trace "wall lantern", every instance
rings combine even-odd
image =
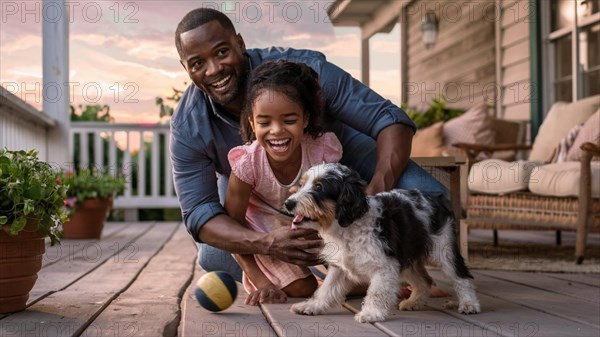
[[[437,38],[438,28],[438,20],[435,12],[431,11],[426,11],[425,16],[421,22],[421,26],[422,38],[423,42],[425,45],[426,49],[432,48],[435,44]]]

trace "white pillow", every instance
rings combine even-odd
[[[573,103],[557,102],[552,106],[548,114],[539,129],[533,144],[529,157],[529,161],[544,161],[551,157],[553,150],[557,145],[567,134],[571,128],[578,124],[583,123],[600,107],[600,95],[596,95],[578,101]]]

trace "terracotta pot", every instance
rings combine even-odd
[[[42,263],[42,257],[45,251],[45,246],[44,237],[37,232],[37,220],[28,220],[26,227],[16,236],[11,236],[4,231],[0,229],[0,313],[7,313],[19,311],[25,309],[29,294],[37,279],[37,272],[41,269]]]
[[[105,221],[112,204],[112,198],[105,199],[97,198],[83,200],[84,202],[76,206],[75,212],[71,214],[69,220],[62,225],[63,233],[65,238],[76,239],[100,239]]]

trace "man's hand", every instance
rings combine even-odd
[[[258,289],[249,294],[245,301],[245,304],[255,306],[259,304],[281,303],[285,303],[287,300],[287,295],[282,290],[278,289],[272,284],[271,284]]]
[[[293,231],[288,227],[282,227],[268,233],[267,242],[267,253],[272,256],[286,262],[298,265],[307,266],[319,264],[318,253],[306,251],[315,248],[321,248],[324,242],[316,236],[317,232],[312,229],[307,229],[299,228]]]

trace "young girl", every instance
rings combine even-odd
[[[267,232],[282,226],[290,227],[293,218],[281,211],[284,202],[291,194],[288,189],[297,184],[303,172],[314,165],[326,162],[338,162],[342,154],[342,146],[333,133],[323,133],[319,124],[322,112],[321,90],[316,73],[308,65],[284,61],[264,63],[255,69],[250,76],[244,109],[241,118],[242,137],[246,144],[232,149],[228,155],[232,171],[225,201],[225,209],[231,217],[257,231]],[[243,270],[243,285],[249,294],[245,304],[256,305],[263,302],[285,302],[288,297],[308,297],[316,290],[317,281],[308,268],[291,264],[263,255],[235,255]]]

